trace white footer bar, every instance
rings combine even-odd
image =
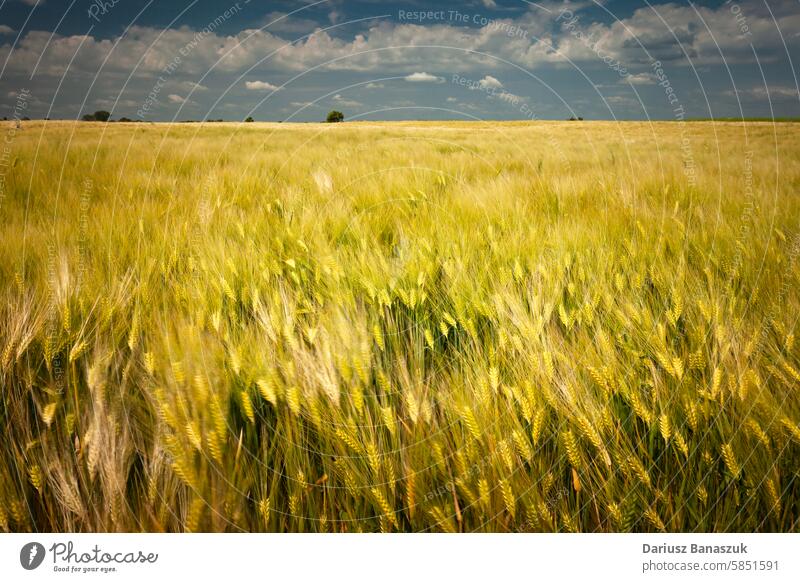
[[[610,580],[800,581],[800,534],[454,534],[335,535],[263,534],[5,534],[0,535],[0,580],[66,580],[98,579],[120,581],[161,580],[170,577],[202,576],[202,581],[258,575],[258,580],[397,581],[442,579],[537,580],[560,579]]]

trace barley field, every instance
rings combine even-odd
[[[800,346],[795,336],[800,307],[800,126],[794,123],[428,122],[317,124],[189,124],[24,122],[18,131],[6,123],[0,206],[0,426],[0,529],[7,531],[549,532],[710,531],[800,531]]]

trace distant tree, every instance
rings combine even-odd
[[[333,110],[328,113],[326,120],[328,123],[332,123],[341,122],[344,120],[344,116],[342,112],[335,110]]]
[[[119,122],[131,122],[132,120],[126,117],[121,117],[119,120]]]
[[[249,123],[254,122],[254,121],[253,117],[249,116],[245,119],[246,124],[247,123]]]
[[[110,116],[110,112],[100,110],[95,112],[94,114],[86,114],[82,116],[82,121],[96,121],[105,122],[109,120]]]

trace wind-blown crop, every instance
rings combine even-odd
[[[797,531],[800,514],[800,353],[797,346],[800,152],[795,124],[624,124],[507,123],[153,126],[30,123],[17,139],[0,209],[0,426],[0,529],[19,531]],[[691,140],[697,181],[688,181],[682,137]]]

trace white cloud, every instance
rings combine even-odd
[[[193,81],[183,81],[178,83],[179,87],[189,92],[200,92],[207,91],[208,87]]]
[[[0,35],[14,34],[17,31],[15,30],[9,26],[4,24],[0,24]]]
[[[244,84],[248,90],[260,90],[277,91],[282,88],[265,81],[248,81]]]
[[[169,95],[168,96],[168,100],[172,103],[181,104],[186,102],[185,98],[179,95],[175,94],[171,94]]]
[[[776,30],[796,30],[800,25],[800,12],[791,9],[788,2],[776,3],[772,8],[775,20],[763,3],[756,0],[740,0],[738,4],[742,14],[746,15],[746,32],[726,3],[715,8],[669,3],[637,9],[628,17],[607,24],[593,22],[587,17],[571,32],[561,25],[557,47],[563,54],[573,60],[595,62],[602,65],[602,56],[608,56],[628,66],[636,64],[650,64],[654,59],[666,64],[674,62],[684,64],[691,60],[693,65],[754,62],[754,47],[761,62],[783,58],[786,51]]]
[[[407,75],[404,79],[409,82],[426,83],[440,83],[444,81],[442,78],[425,72],[414,72],[414,73]]]
[[[750,88],[744,89],[729,90],[724,92],[725,95],[732,96],[738,95],[741,99],[748,100],[761,100],[791,99],[795,100],[800,99],[800,95],[797,88],[789,86],[781,86],[779,85],[766,87],[761,85]]]
[[[45,31],[31,31],[22,38],[10,59],[11,45],[0,46],[0,61],[7,62],[8,71],[29,73],[40,60],[37,75],[61,76],[74,56],[70,71],[94,74],[103,65],[104,74],[130,74],[157,76],[180,54],[179,75],[198,77],[210,71],[217,73],[240,72],[254,66],[255,71],[303,71],[319,66],[326,70],[367,72],[415,70],[472,71],[498,66],[498,58],[528,68],[571,60],[577,65],[606,68],[598,54],[608,55],[629,67],[640,63],[649,66],[651,57],[666,63],[684,60],[684,49],[695,64],[722,63],[718,43],[728,63],[754,62],[751,41],[762,63],[787,57],[783,42],[775,30],[800,30],[800,13],[780,3],[771,6],[775,21],[759,0],[738,0],[752,35],[744,42],[737,22],[726,5],[713,8],[667,3],[634,11],[629,17],[608,23],[595,22],[575,5],[571,8],[582,17],[576,29],[592,38],[596,51],[555,21],[560,11],[547,12],[533,8],[512,19],[495,20],[481,28],[441,22],[428,24],[377,22],[350,37],[333,36],[322,30],[291,43],[295,35],[279,28],[295,23],[281,21],[276,28],[242,30],[236,34],[200,33],[187,27],[165,30],[142,26],[131,27],[122,39],[53,35]],[[798,37],[783,36],[791,52],[798,49]],[[698,12],[711,29],[698,25]],[[409,80],[426,81],[413,75]],[[437,50],[422,47],[449,47]]]
[[[648,73],[639,73],[637,74],[630,74],[620,80],[621,83],[628,83],[632,85],[647,85],[655,83],[655,78],[652,74]]]
[[[514,94],[507,91],[503,91],[493,96],[511,105],[518,105],[526,100],[522,97]]]
[[[458,99],[454,97],[447,97],[446,101],[449,103],[453,103],[458,101]]]
[[[650,57],[661,60],[674,85],[687,76],[685,50],[693,62],[712,84],[720,78],[712,67],[724,59],[733,65],[754,62],[756,53],[761,63],[787,68],[787,53],[794,56],[800,49],[800,37],[790,31],[800,30],[800,13],[795,0],[776,1],[767,8],[761,0],[737,0],[752,35],[745,40],[728,4],[713,8],[670,2],[632,11],[618,21],[593,21],[593,14],[584,8],[588,2],[567,5],[580,17],[577,29],[591,37],[595,52],[555,21],[562,5],[549,0],[541,0],[551,13],[534,7],[484,26],[466,26],[453,22],[412,23],[383,20],[363,24],[353,33],[349,27],[330,34],[317,28],[326,22],[288,18],[264,30],[256,28],[264,21],[253,21],[253,29],[222,33],[220,28],[206,34],[185,26],[166,30],[145,26],[132,26],[121,38],[55,34],[48,31],[26,31],[13,48],[8,38],[0,37],[0,62],[6,62],[6,75],[28,75],[38,63],[34,89],[40,94],[52,94],[69,65],[69,74],[64,77],[64,94],[82,95],[97,71],[102,71],[94,92],[112,98],[132,75],[123,95],[142,101],[178,55],[181,59],[160,96],[166,102],[168,93],[187,96],[202,88],[190,86],[195,81],[221,91],[242,72],[252,79],[282,79],[311,70],[360,73],[360,77],[342,75],[346,81],[396,75],[425,88],[427,83],[444,82],[435,72],[456,72],[488,83],[500,76],[516,84],[522,75],[501,67],[504,60],[531,71],[546,65],[558,65],[595,72],[610,72],[599,54],[608,55],[635,73],[626,82],[643,85],[652,71]],[[274,91],[277,87],[265,81],[242,81],[238,84],[252,91]],[[797,99],[790,85],[770,91],[773,98]],[[766,99],[766,90],[748,89],[740,95],[753,100]],[[502,85],[495,89],[495,99],[513,100],[513,93],[501,98]],[[292,86],[292,97],[301,101],[320,95],[295,94]],[[318,30],[307,38],[288,30]],[[789,85],[794,79],[779,76],[775,82]],[[387,81],[368,84],[366,89],[379,89]],[[711,87],[709,92],[720,97],[721,91]],[[614,88],[625,88],[614,77]],[[61,110],[75,104],[65,102]],[[496,76],[484,75],[490,69]]]
[[[639,101],[631,97],[619,95],[605,97],[605,101],[610,104],[615,105],[626,107],[632,107],[638,105]]]
[[[363,105],[361,102],[344,97],[340,94],[335,94],[332,99],[336,105],[347,107],[359,107]]]
[[[482,0],[483,5],[487,8],[493,9],[497,7],[496,2],[493,0]]]
[[[370,82],[364,87],[367,89],[381,89],[385,86],[381,83],[376,83]]]
[[[479,82],[478,80],[478,85],[483,88],[496,88],[498,89],[503,87],[503,84],[496,78],[489,75],[485,75]]]

